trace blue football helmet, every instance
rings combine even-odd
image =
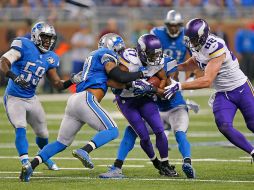
[[[57,37],[55,30],[53,26],[45,22],[38,22],[32,27],[31,34],[31,39],[38,48],[44,53],[50,51],[52,51],[54,48],[56,43]]]

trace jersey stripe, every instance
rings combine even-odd
[[[11,120],[8,110],[7,103],[8,99],[8,95],[4,95],[4,105],[6,112],[8,118],[11,124],[14,128],[16,128],[12,121]]]
[[[113,120],[112,122],[110,118],[99,105],[95,102],[94,97],[93,95],[88,92],[87,93],[87,98],[86,100],[88,105],[93,111],[97,116],[103,124],[106,129],[108,129],[112,127],[117,127],[115,126]]]
[[[211,54],[209,54],[209,57],[212,58],[220,55],[225,51],[223,47],[222,49],[218,50],[215,52]]]
[[[250,81],[248,79],[247,81],[248,85],[251,91],[253,96],[254,96],[254,90],[252,85]]]

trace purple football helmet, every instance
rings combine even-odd
[[[188,48],[193,50],[195,51],[199,51],[206,42],[207,39],[210,33],[210,29],[206,21],[202,19],[196,18],[191,20],[186,24],[186,26],[184,30],[185,35],[184,37],[185,43]]]
[[[160,41],[155,35],[149,34],[145,34],[140,37],[139,38],[137,44],[137,49],[139,57],[143,65],[159,65],[162,58],[162,46]]]

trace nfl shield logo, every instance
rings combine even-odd
[[[47,57],[47,62],[51,64],[54,64],[55,60],[51,57],[49,57],[48,59]]]

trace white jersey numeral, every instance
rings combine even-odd
[[[86,81],[89,70],[91,66],[93,56],[88,56],[90,57],[87,57],[84,63],[83,70],[84,75],[83,76],[83,81]]]
[[[44,74],[45,73],[45,69],[44,67],[40,67],[40,66],[36,69],[35,74],[34,72],[35,77],[33,77],[33,73],[32,72],[29,68],[34,67],[36,67],[36,63],[28,62],[27,63],[23,71],[26,73],[26,77],[25,74],[21,74],[21,77],[25,79],[28,82],[32,81],[33,86],[34,85],[37,85],[40,80]]]

